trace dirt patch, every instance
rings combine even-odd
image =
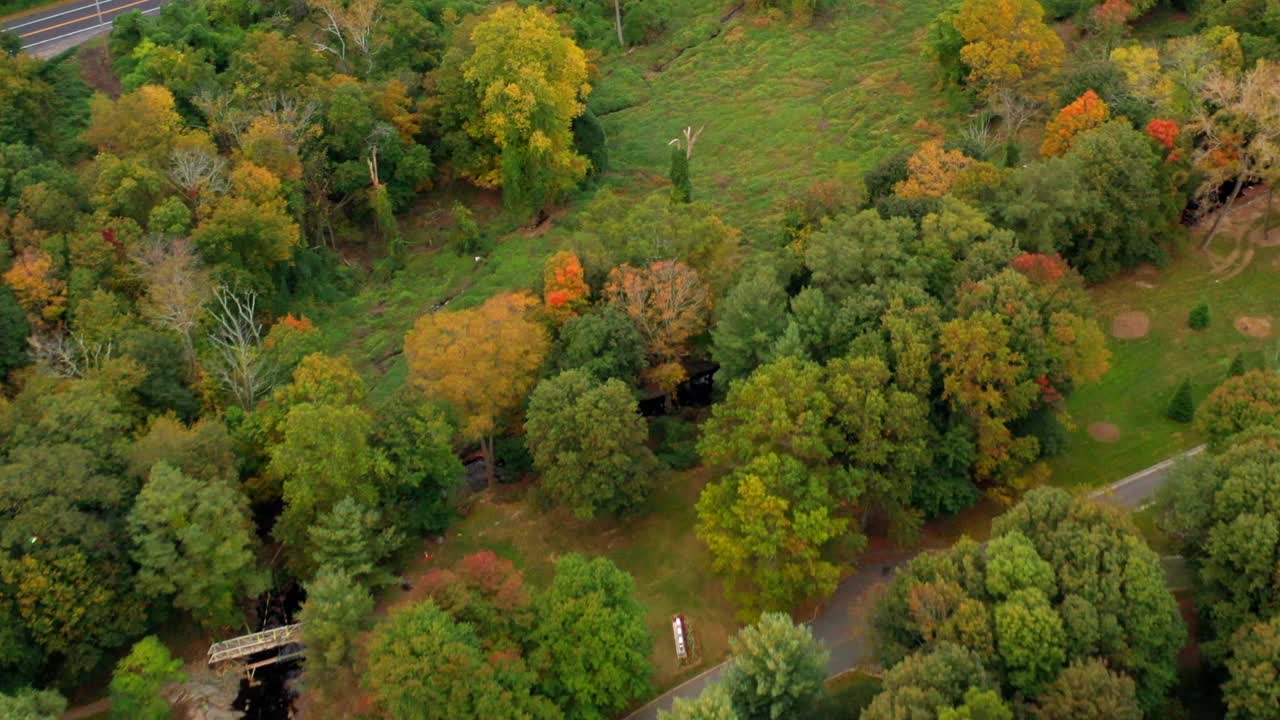
[[[123,90],[122,84],[113,72],[107,47],[103,45],[96,45],[83,48],[77,53],[80,64],[81,75],[83,79],[90,87],[103,93],[113,98],[118,98]]]
[[[1272,320],[1268,317],[1253,317],[1243,316],[1236,319],[1233,326],[1241,333],[1254,338],[1267,338],[1271,336],[1272,332]]]
[[[1152,289],[1157,288],[1155,284],[1148,282],[1139,280],[1135,282],[1136,286],[1142,289]]]
[[[1089,425],[1087,431],[1090,437],[1096,441],[1104,443],[1113,443],[1118,441],[1121,436],[1120,428],[1115,424],[1107,422],[1097,422]]]
[[[1150,317],[1143,311],[1128,311],[1118,315],[1113,319],[1111,331],[1112,336],[1118,339],[1136,339],[1145,337],[1149,333],[1151,324]]]

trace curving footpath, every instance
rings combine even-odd
[[[815,638],[827,646],[831,654],[827,672],[832,677],[856,669],[873,657],[873,648],[865,626],[859,622],[855,611],[873,600],[871,590],[914,555],[904,551],[899,557],[890,557],[863,568],[842,582],[833,596],[810,624]],[[1205,446],[1199,446],[1093,492],[1089,497],[1131,511],[1140,509],[1148,504],[1167,481],[1173,468],[1181,461],[1197,456],[1205,450]],[[700,694],[705,687],[719,678],[727,663],[722,663],[660,696],[627,716],[624,720],[657,720],[658,713],[669,709],[676,698],[693,698]]]

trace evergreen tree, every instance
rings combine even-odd
[[[689,168],[689,160],[686,152],[678,142],[671,145],[671,162],[669,176],[672,183],[672,203],[690,203],[692,199],[692,186]]]
[[[319,569],[325,568],[346,573],[353,581],[364,584],[390,584],[392,577],[378,566],[402,544],[403,538],[396,528],[385,523],[381,511],[364,507],[349,496],[337,503],[331,511],[322,515],[309,531],[312,567]]]
[[[1229,377],[1237,377],[1243,375],[1247,370],[1244,357],[1242,351],[1233,357],[1229,370]]]
[[[28,363],[27,339],[31,332],[30,324],[25,313],[7,284],[0,282],[0,381],[11,371]]]
[[[821,695],[826,674],[827,653],[815,641],[809,628],[795,625],[787,615],[780,613],[765,613],[756,624],[742,630],[731,643],[733,659],[724,675],[724,684],[728,691],[739,720],[778,720],[782,718],[805,717]]]
[[[306,584],[307,598],[300,612],[299,621],[303,623],[304,640],[307,647],[307,669],[321,675],[346,666],[353,652],[354,638],[369,622],[374,603],[367,589],[358,583],[344,570],[327,567],[322,567],[313,580]]]
[[[1184,380],[1179,386],[1174,395],[1167,410],[1167,417],[1177,422],[1187,423],[1193,420],[1195,409],[1190,380]]]

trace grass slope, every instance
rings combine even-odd
[[[726,220],[743,228],[750,239],[769,235],[778,225],[781,200],[821,179],[856,176],[887,156],[923,137],[912,128],[920,119],[949,126],[956,113],[944,93],[937,91],[934,64],[921,54],[921,42],[927,25],[948,2],[941,0],[854,1],[814,29],[757,16],[737,16],[715,37],[686,50],[659,72],[653,67],[668,60],[670,53],[618,59],[607,65],[593,106],[604,115],[613,166],[624,173],[665,177],[669,160],[668,142],[686,126],[707,127],[695,150],[692,168],[695,194],[723,205]]]

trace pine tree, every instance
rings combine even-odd
[[[692,185],[689,170],[689,161],[686,151],[679,143],[671,145],[671,163],[669,175],[672,185],[672,203],[690,203],[692,199]]]
[[[1243,353],[1237,353],[1233,358],[1229,370],[1229,377],[1237,377],[1243,375],[1246,371],[1246,367]]]
[[[1193,418],[1195,409],[1190,380],[1184,380],[1175,393],[1167,410],[1167,416],[1174,421],[1183,423],[1190,422]]]

